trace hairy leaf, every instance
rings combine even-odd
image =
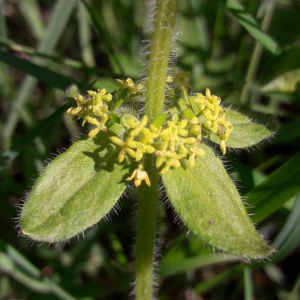
[[[256,231],[254,226],[245,209],[240,196],[234,184],[227,173],[221,161],[208,146],[202,145],[206,152],[205,156],[196,159],[196,164],[194,168],[190,167],[186,160],[182,168],[174,169],[170,170],[162,176],[168,197],[176,212],[190,231],[197,236],[201,237],[203,241],[221,250],[240,256],[256,259],[269,256],[272,251],[261,237]]]
[[[227,147],[236,148],[243,148],[250,147],[257,144],[263,140],[272,136],[272,132],[268,129],[262,125],[252,122],[250,118],[229,108],[226,112],[226,120],[230,121],[233,125],[233,129],[226,144]],[[208,138],[212,141],[219,144],[221,140],[217,135],[211,134]]]
[[[128,170],[126,166],[116,163],[117,155],[119,150],[109,143],[109,134],[101,132],[96,138],[83,139],[76,142],[64,153],[60,155],[49,164],[44,170],[34,185],[30,193],[21,213],[20,222],[21,229],[23,234],[35,240],[50,242],[54,242],[68,239],[80,233],[100,220],[112,209],[125,189],[127,184],[124,177]]]

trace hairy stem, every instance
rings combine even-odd
[[[158,174],[153,157],[150,157],[145,160],[145,169],[150,177],[151,187],[146,186],[143,182],[139,190],[138,220],[137,229],[136,258],[136,283],[135,290],[136,300],[151,300],[153,293],[153,276],[154,250],[156,227],[156,212],[158,197]],[[150,122],[163,112],[167,73],[169,57],[177,11],[177,0],[158,0],[153,32],[151,39],[151,52],[149,60],[149,66],[146,87],[146,113]]]
[[[150,122],[157,116],[163,112],[166,81],[169,57],[177,9],[177,0],[157,0],[157,8],[154,25],[154,29],[151,41],[151,51],[149,61],[148,76],[146,86],[146,114],[148,115]]]
[[[136,252],[136,284],[135,288],[136,300],[151,300],[153,292],[153,273],[154,251],[156,224],[156,215],[158,195],[158,177],[157,170],[154,165],[151,158],[150,158],[145,161],[145,168],[150,176],[151,186],[150,188],[143,183],[139,189],[138,221]]]

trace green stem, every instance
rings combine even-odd
[[[252,300],[254,299],[253,290],[253,285],[251,275],[252,272],[250,267],[246,265],[244,267],[244,299],[247,300]]]
[[[136,300],[151,300],[153,292],[153,274],[154,252],[156,228],[156,213],[158,197],[158,185],[159,177],[157,169],[155,167],[155,162],[153,157],[149,157],[145,161],[144,167],[148,174],[151,182],[151,187],[146,186],[144,182],[139,189],[139,198],[137,228],[136,257],[136,283],[135,290]],[[153,32],[151,42],[151,52],[149,60],[148,76],[146,86],[146,113],[150,122],[158,116],[163,113],[167,73],[169,57],[178,5],[177,0],[158,0]]]
[[[154,252],[156,228],[156,215],[158,195],[158,177],[157,170],[154,165],[151,158],[146,160],[144,166],[149,175],[151,183],[151,187],[146,186],[143,182],[139,190],[138,219],[136,253],[136,284],[135,288],[136,300],[151,300],[153,291],[153,272]]]
[[[156,16],[154,24],[154,29],[151,41],[151,50],[148,69],[148,76],[146,86],[146,113],[148,116],[150,122],[157,116],[163,112],[166,81],[169,57],[177,9],[177,0],[157,0],[157,7]]]

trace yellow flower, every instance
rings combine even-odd
[[[75,100],[76,100],[77,107],[73,107],[68,109],[67,113],[75,117],[78,119],[83,118],[82,127],[86,122],[97,127],[89,131],[89,136],[92,137],[96,136],[100,130],[107,131],[107,129],[105,125],[108,119],[108,106],[102,101],[109,102],[113,99],[111,94],[106,94],[106,89],[96,90],[98,91],[90,91],[92,90],[87,91],[88,95],[86,98],[80,95],[77,96]]]
[[[144,165],[140,164],[137,169],[134,170],[130,177],[125,180],[129,181],[134,180],[134,183],[136,187],[140,186],[143,180],[144,180],[146,184],[150,187],[151,185],[149,177],[147,172],[143,170],[143,166]]]
[[[128,89],[127,96],[134,95],[142,94],[142,91],[143,85],[144,84],[140,83],[137,85],[134,84],[132,80],[133,79],[128,78],[127,79],[123,81],[119,79],[116,79],[116,81],[119,87],[120,87],[119,90],[121,92],[126,89]]]
[[[205,95],[198,93],[194,96],[190,97],[191,100],[199,104],[198,108],[199,108],[202,119],[204,116],[204,119],[202,123],[204,127],[210,131],[218,136],[221,140],[220,144],[220,148],[224,156],[226,152],[226,143],[233,129],[233,126],[231,122],[227,120],[225,120],[226,110],[220,106],[221,100],[220,98],[216,96],[211,94],[210,90],[207,87]],[[201,135],[198,136],[201,138]]]

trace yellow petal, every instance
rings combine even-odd
[[[138,170],[139,169],[135,169],[131,175],[131,176],[126,179],[128,181],[132,180],[136,175]]]
[[[199,124],[199,119],[197,117],[193,117],[190,121],[191,124],[195,125]]]
[[[166,165],[160,172],[159,174],[162,175],[164,174],[169,170],[170,166]]]
[[[126,153],[132,158],[136,159],[136,152],[133,150],[129,148],[125,148]]]
[[[211,93],[209,88],[206,88],[206,92],[205,93],[207,98],[210,98],[211,97]]]
[[[99,132],[101,128],[99,127],[96,128],[90,131],[88,135],[89,137],[93,137],[97,135]]]
[[[124,146],[125,142],[120,139],[120,138],[114,136],[109,138],[114,144],[115,144],[121,147]]]
[[[121,150],[123,151],[120,151],[119,155],[118,153],[118,159],[119,163],[122,163],[124,161],[125,157],[125,151]]]
[[[224,156],[226,153],[226,147],[225,140],[222,140],[220,144],[220,148],[223,153]]]
[[[187,137],[189,138],[186,138],[182,141],[184,141],[184,144],[192,144],[196,142],[196,138],[192,137]]]
[[[192,168],[195,166],[195,153],[194,151],[191,155],[190,153],[189,159],[189,163]]]
[[[137,161],[141,160],[143,156],[143,154],[142,150],[138,148],[136,151],[136,159],[135,157],[136,161]]]
[[[156,160],[156,168],[161,168],[159,167],[163,164],[164,158],[163,156],[158,156]]]
[[[146,153],[150,153],[148,154],[154,153],[156,149],[154,147],[147,145],[144,147]]]

